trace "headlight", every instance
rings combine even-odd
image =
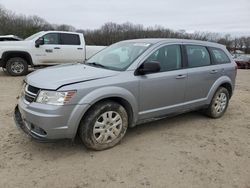
[[[47,104],[54,105],[63,105],[68,102],[69,102],[70,99],[75,95],[76,91],[67,91],[63,92],[51,91],[41,90],[36,100],[37,103]]]

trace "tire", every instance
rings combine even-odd
[[[227,109],[229,101],[229,93],[227,89],[223,87],[219,87],[215,94],[214,95],[212,100],[209,106],[205,111],[206,115],[212,118],[219,118],[223,116]]]
[[[3,72],[6,73],[7,73],[7,71],[5,67],[2,67]]]
[[[97,150],[103,150],[108,149],[118,144],[124,136],[128,127],[128,116],[126,111],[124,107],[117,103],[112,101],[105,101],[96,104],[88,111],[86,115],[80,123],[79,132],[80,137],[86,147],[90,149]]]
[[[22,58],[18,57],[16,57],[8,59],[7,63],[6,64],[6,68],[8,73],[12,76],[22,76],[27,74],[28,72],[28,64],[26,60]]]

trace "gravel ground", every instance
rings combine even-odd
[[[33,187],[70,187],[74,188],[85,187],[129,187],[133,188],[148,187],[159,188],[163,187],[204,188],[219,187],[232,188],[250,188],[250,70],[238,70],[237,84],[234,96],[231,101],[227,112],[222,118],[214,120],[195,112],[138,126],[129,130],[120,145],[109,150],[98,152],[86,150],[79,140],[75,144],[70,141],[62,141],[55,143],[42,144],[30,140],[18,131],[12,118],[13,110],[21,87],[22,77],[9,77],[0,70],[0,129],[0,188],[12,187],[24,188]]]

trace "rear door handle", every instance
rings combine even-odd
[[[219,71],[217,70],[212,70],[211,69],[210,74],[215,74]]]
[[[59,47],[54,47],[54,49],[62,49]]]
[[[175,78],[178,79],[182,79],[186,78],[186,75],[179,75]]]
[[[79,50],[83,50],[83,48],[76,48]]]

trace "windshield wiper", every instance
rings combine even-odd
[[[85,64],[92,66],[100,67],[105,68],[107,67],[99,63],[93,62],[86,62]]]

